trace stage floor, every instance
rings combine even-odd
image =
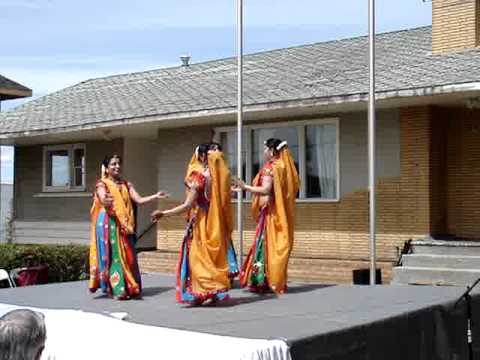
[[[410,360],[438,351],[437,347],[446,341],[451,344],[452,354],[463,354],[463,335],[456,335],[456,331],[464,331],[464,305],[453,309],[454,302],[464,292],[464,288],[419,286],[337,286],[291,283],[287,294],[278,297],[272,294],[258,295],[239,289],[231,290],[232,299],[224,304],[213,306],[191,307],[175,304],[174,276],[159,274],[147,274],[143,276],[144,286],[143,300],[116,301],[102,295],[88,293],[87,282],[75,282],[10,289],[0,289],[0,303],[55,309],[79,309],[92,312],[128,312],[129,322],[237,337],[260,339],[285,339],[290,346],[293,359],[378,359],[382,359],[381,351],[390,351],[392,345],[400,351],[383,358]],[[474,295],[474,312],[480,313],[480,297]],[[426,351],[417,357],[414,351]]]

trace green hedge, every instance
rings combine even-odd
[[[83,280],[88,279],[88,258],[89,250],[87,246],[75,245],[41,245],[7,244],[0,244],[0,267],[9,271],[15,268],[19,268],[46,264],[49,268],[48,273],[48,282],[59,282]]]

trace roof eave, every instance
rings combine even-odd
[[[27,88],[23,89],[18,89],[4,88],[0,87],[0,100],[8,100],[22,98],[28,97],[32,96],[32,90]]]

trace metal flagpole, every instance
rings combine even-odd
[[[243,179],[243,174],[242,143],[243,107],[243,0],[237,0],[237,69],[238,73],[237,96],[237,175],[239,179]],[[238,233],[240,248],[240,265],[243,265],[243,219],[242,215],[243,197],[243,190],[240,190],[237,194],[237,219]]]
[[[369,17],[369,90],[368,116],[369,168],[369,206],[370,258],[370,285],[376,285],[376,209],[375,204],[376,186],[375,181],[376,177],[375,152],[375,71],[375,0],[369,0]]]

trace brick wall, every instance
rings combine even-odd
[[[442,217],[445,201],[441,189],[431,195],[430,186],[441,187],[441,183],[435,182],[436,174],[441,170],[442,148],[443,141],[433,141],[432,138],[438,139],[433,126],[433,110],[426,107],[401,109],[401,127],[400,176],[379,178],[377,185],[377,250],[378,264],[383,270],[383,278],[389,281],[392,267],[404,242],[411,238],[422,238],[436,229],[441,220],[432,221],[432,213],[435,219]],[[289,268],[290,278],[308,281],[312,280],[332,283],[348,283],[352,281],[352,270],[361,267],[368,267],[369,251],[368,242],[368,193],[366,189],[345,194],[338,203],[298,203],[296,220],[295,243]],[[143,255],[143,269],[152,270],[173,271],[178,251],[183,234],[184,220],[180,217],[164,219],[158,230],[158,247],[160,260],[148,255]],[[253,240],[254,224],[250,215],[250,204],[246,204],[244,213],[245,219],[245,253]],[[165,202],[163,206],[168,207],[173,204]]]
[[[452,51],[456,51],[475,47],[479,45],[480,17],[479,0],[433,0],[432,9],[432,49],[434,53],[442,53]]]
[[[480,239],[480,111],[472,111],[465,109],[453,109],[446,114],[447,119],[448,133],[447,169],[448,173],[447,182],[447,192],[448,209],[447,213],[448,225],[448,232],[462,238],[473,239]]]

